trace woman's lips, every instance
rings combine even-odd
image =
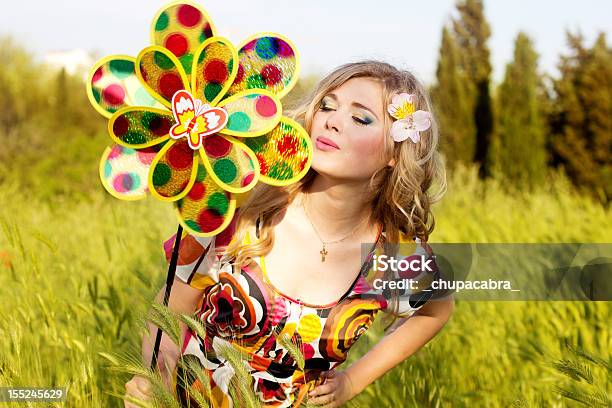
[[[316,140],[316,145],[318,149],[326,151],[334,150],[338,150],[340,149],[337,144],[336,144],[332,141],[329,139],[322,137],[318,137]]]

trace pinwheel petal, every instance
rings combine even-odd
[[[195,96],[204,102],[214,106],[227,92],[236,77],[238,70],[237,64],[238,58],[237,52],[233,45],[227,39],[220,37],[214,37],[205,41],[196,51],[193,72],[191,78],[192,82],[191,85],[195,92]]]
[[[152,194],[163,201],[175,201],[185,196],[188,192],[196,179],[197,169],[197,152],[191,149],[186,138],[176,140],[170,140],[160,151],[151,164],[151,169],[148,180],[149,188]]]
[[[189,90],[188,80],[184,70],[179,61],[174,55],[164,48],[157,46],[151,46],[142,50],[136,58],[136,74],[141,82],[153,97],[170,109],[171,109],[171,101],[175,92],[182,89]]]
[[[265,89],[271,92],[280,99],[290,91],[296,83],[299,75],[299,62],[295,47],[288,39],[277,34],[269,33],[260,33],[246,40],[240,48],[238,54],[240,63],[237,76],[228,94],[233,95],[247,89]]]
[[[110,118],[112,114],[122,108],[129,106],[162,107],[164,106],[156,101],[143,86],[138,79],[135,72],[134,58],[128,56],[114,55],[103,58],[96,63],[90,73],[86,83],[89,100],[96,110],[104,116]]]
[[[189,233],[198,236],[211,236],[216,235],[225,229],[231,223],[236,207],[236,202],[231,193],[223,190],[210,175],[206,170],[203,164],[198,165],[197,178],[187,195],[177,202],[177,214],[179,221]]]
[[[197,4],[171,3],[160,10],[154,19],[151,28],[151,39],[153,44],[163,47],[171,51],[179,60],[186,73],[190,74],[192,69],[195,52],[204,41],[214,36],[215,29],[211,20],[206,11]]]
[[[244,142],[255,154],[258,160],[260,169],[260,180],[267,184],[282,186],[291,184],[302,178],[310,168],[313,150],[312,143],[308,134],[296,121],[282,116],[280,123],[268,134],[254,138],[245,138]]]
[[[202,149],[199,149],[202,160],[210,177],[223,189],[233,193],[242,193],[253,188],[259,179],[259,167],[257,164],[257,159],[253,152],[245,145],[241,142],[229,136],[224,136],[218,134],[207,136],[204,140]]]
[[[267,91],[254,89],[241,92],[222,101],[218,106],[223,108],[227,111],[229,118],[228,122],[225,128],[219,132],[223,134],[242,137],[250,137],[259,136],[269,132],[277,126],[282,115],[282,107],[281,103],[274,95]]]
[[[104,187],[110,194],[119,199],[128,201],[137,200],[144,198],[148,189],[147,180],[150,167],[152,161],[164,144],[162,143],[155,146],[137,150],[129,148],[116,144],[107,148],[102,155],[100,162],[99,173],[101,181]]]
[[[108,123],[108,128],[111,138],[117,143],[124,146],[134,148],[142,148],[155,145],[161,143],[169,138],[169,130],[174,121],[172,113],[167,110],[137,107],[127,107],[113,114]]]

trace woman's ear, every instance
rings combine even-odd
[[[395,168],[396,162],[394,157],[393,157],[389,160],[388,165],[388,166],[393,168],[394,166]]]

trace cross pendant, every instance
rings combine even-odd
[[[325,257],[328,253],[326,249],[325,250],[325,246],[323,246],[323,248],[320,252],[320,253],[322,256],[322,257],[321,261],[323,262],[325,261]]]

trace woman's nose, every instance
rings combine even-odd
[[[338,132],[341,130],[342,126],[342,121],[340,113],[338,110],[334,110],[336,111],[330,111],[328,115],[325,123],[327,131],[328,130],[332,130],[332,129]]]

